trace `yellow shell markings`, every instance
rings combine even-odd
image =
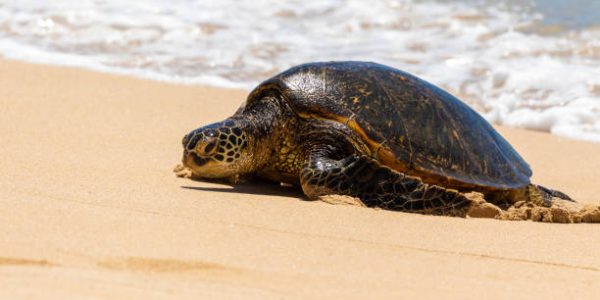
[[[452,132],[453,137],[458,140],[459,138],[459,136],[457,131],[453,129]]]
[[[372,93],[372,91],[366,89],[366,87],[359,87],[357,90],[364,96],[370,96]]]
[[[299,113],[299,116],[305,119],[313,119],[332,120],[344,124],[360,136],[363,141],[368,145],[368,155],[372,156],[373,152],[377,154],[380,161],[381,161],[386,165],[400,172],[408,170],[408,167],[395,159],[395,155],[380,143],[373,141],[353,118],[354,117],[349,118],[337,115],[318,115],[306,113]]]

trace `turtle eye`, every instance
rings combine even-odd
[[[217,131],[213,129],[209,129],[204,132],[205,135],[209,137],[215,137],[219,134],[218,133]]]

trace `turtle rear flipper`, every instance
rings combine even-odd
[[[320,196],[334,194],[346,195],[359,198],[364,204],[370,207],[378,207],[386,209],[420,213],[465,216],[471,201],[457,191],[423,183],[419,178],[408,176],[381,165],[376,161],[366,156],[352,155],[340,160],[336,160],[325,157],[311,157],[303,168],[300,181],[304,192],[309,198],[316,198]]]
[[[500,206],[507,208],[514,204],[522,201],[527,203],[531,203],[538,206],[551,207],[553,202],[553,196],[563,200],[575,202],[573,199],[564,193],[559,191],[550,189],[540,185],[533,184],[529,184],[520,189],[502,190],[489,192],[485,194],[486,200]]]
[[[542,192],[546,197],[551,197],[549,198],[556,197],[565,200],[573,202],[575,202],[571,197],[560,191],[547,188],[543,186],[539,185],[533,185],[536,189]]]

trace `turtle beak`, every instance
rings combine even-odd
[[[191,133],[186,135],[185,135],[182,140],[182,145],[184,149],[184,151],[192,152],[196,145],[194,144],[197,142],[197,138],[192,144],[192,141],[191,141],[194,136],[194,132]]]
[[[182,161],[183,165],[187,167],[191,167],[190,164],[191,160],[190,162],[191,153],[187,148],[188,142],[189,144],[190,135],[188,134],[184,135],[184,136],[182,140],[182,145],[184,149],[183,154]]]
[[[197,154],[195,150],[197,139],[194,141],[191,140],[194,135],[194,131],[183,137],[182,141],[182,145],[184,149],[183,157],[182,162],[186,167],[194,169],[195,168],[201,167],[207,163],[211,158],[203,157]]]
[[[182,144],[185,150],[187,144],[189,143],[189,134],[188,134],[184,135],[184,136],[182,140]]]

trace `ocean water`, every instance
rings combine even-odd
[[[600,0],[503,0],[422,1],[396,0],[364,1],[360,0],[286,1],[267,0],[247,1],[223,0],[216,1],[172,0],[94,0],[0,0],[0,56],[28,61],[81,67],[187,84],[200,84],[250,89],[263,80],[294,65],[311,61],[344,60],[363,60],[379,62],[410,72],[448,90],[471,105],[490,121],[501,125],[539,130],[577,139],[600,142]]]

